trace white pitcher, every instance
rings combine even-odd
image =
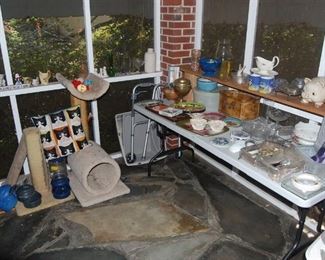
[[[273,70],[277,65],[278,67],[279,61],[280,61],[278,56],[274,56],[272,60],[272,61],[265,59],[259,56],[257,56],[255,57],[257,68],[258,68],[260,72],[264,72],[273,71]]]

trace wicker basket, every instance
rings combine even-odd
[[[260,109],[260,105],[259,98],[252,95],[240,92],[233,90],[220,90],[220,94],[219,111],[229,116],[238,118],[244,120],[249,120],[257,118],[259,115]]]

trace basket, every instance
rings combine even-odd
[[[260,109],[260,105],[259,98],[252,95],[240,92],[233,90],[220,90],[219,112],[221,112],[229,116],[241,119],[242,120],[249,120],[257,118],[259,115]]]

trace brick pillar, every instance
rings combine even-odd
[[[163,72],[162,81],[167,83],[168,75],[168,65],[181,65],[190,63],[190,55],[191,51],[194,47],[195,21],[195,10],[196,0],[161,0],[161,68]]]

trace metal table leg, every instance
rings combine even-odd
[[[300,242],[305,221],[306,217],[307,214],[309,209],[307,208],[302,208],[298,207],[298,214],[299,218],[298,225],[299,225],[296,233],[295,239],[292,246],[285,256],[284,255],[283,260],[287,260],[291,258],[294,254]]]
[[[181,143],[181,146],[173,149],[167,150],[165,150],[162,146],[162,148],[156,155],[152,157],[148,164],[148,177],[151,177],[151,168],[152,164],[157,158],[176,153],[186,150],[187,150],[191,151],[192,155],[192,161],[194,161],[194,150],[191,148],[187,146],[183,145],[183,143]]]
[[[322,229],[322,225],[325,213],[325,200],[323,200],[318,206],[318,207],[320,211],[319,220],[318,218],[317,232],[321,233],[323,231]]]

